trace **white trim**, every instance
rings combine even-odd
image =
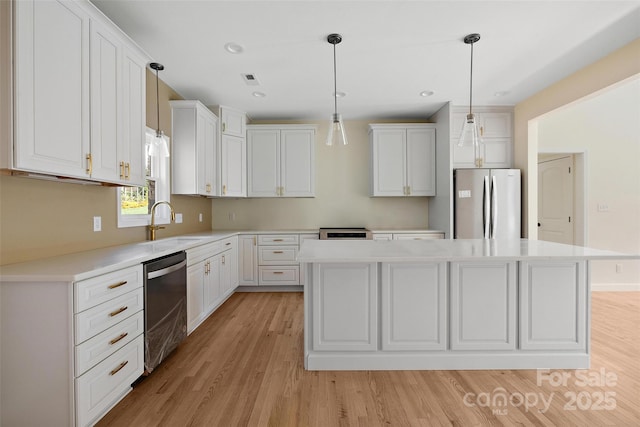
[[[635,292],[640,292],[640,283],[592,283],[592,291],[599,292]]]

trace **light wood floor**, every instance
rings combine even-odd
[[[594,426],[599,425],[640,426],[640,292],[616,293],[594,292],[592,308],[592,358],[590,371],[553,370],[541,381],[536,370],[500,371],[399,371],[311,372],[303,370],[303,298],[301,293],[236,293],[184,342],[153,374],[143,381],[100,422],[99,426],[218,426],[433,426],[442,425],[465,426],[503,425]],[[498,399],[501,394],[509,400],[503,407]],[[523,402],[526,398],[532,404],[528,409]]]

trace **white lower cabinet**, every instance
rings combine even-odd
[[[313,265],[313,275],[317,280],[312,289],[314,304],[312,308],[313,314],[313,351],[376,351],[378,343],[378,290],[377,263],[324,263]]]
[[[139,264],[76,281],[16,282],[4,281],[0,284],[2,320],[0,324],[2,375],[2,408],[0,425],[20,425],[88,426],[96,422],[132,389],[131,384],[144,373],[144,357],[143,270]]]
[[[381,346],[382,350],[446,350],[447,341],[447,263],[381,263],[381,306],[382,328],[381,335],[382,339]]]
[[[300,280],[299,264],[296,260],[299,247],[299,234],[266,234],[258,236],[258,285],[300,285]]]
[[[517,272],[516,262],[481,261],[477,262],[451,262],[451,350],[511,350],[516,348]]]
[[[141,374],[144,369],[144,343],[143,336],[139,335],[136,339],[114,353],[102,362],[76,380],[77,412],[77,424],[81,426],[89,425],[95,421],[109,409],[130,390],[132,384]]]
[[[259,284],[258,275],[258,263],[257,240],[257,235],[240,235],[238,238],[238,264],[239,286],[255,286]]]
[[[187,250],[187,333],[190,334],[220,306],[234,291],[238,285],[238,264],[237,260],[238,240],[235,236],[223,240],[211,243]]]
[[[520,348],[530,350],[586,350],[587,334],[586,326],[587,306],[587,291],[586,266],[584,261],[533,262],[521,262],[520,271],[520,317]]]

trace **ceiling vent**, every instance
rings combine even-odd
[[[259,86],[260,84],[258,80],[256,75],[252,73],[248,73],[246,74],[242,74],[242,76],[246,84],[252,86]]]

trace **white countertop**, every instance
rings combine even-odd
[[[543,241],[526,240],[460,239],[453,240],[435,239],[436,240],[384,241],[359,241],[355,240],[345,241],[326,240],[322,241],[309,240],[302,244],[297,258],[298,262],[406,262],[451,261],[503,260],[520,260],[617,259],[640,259],[640,255],[633,255],[584,247],[560,244]]]

